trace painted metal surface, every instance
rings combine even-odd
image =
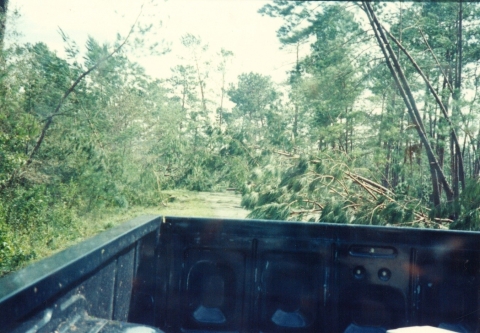
[[[351,332],[379,332],[407,326],[425,326],[440,327],[460,332],[477,332],[480,328],[480,233],[313,223],[231,220],[149,216],[136,219],[104,233],[0,280],[0,332],[161,332]]]

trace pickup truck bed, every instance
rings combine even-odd
[[[132,333],[169,332],[383,332],[393,328],[428,325],[460,332],[480,332],[480,233],[317,223],[284,222],[145,216],[116,227],[0,280],[0,332],[127,332]]]

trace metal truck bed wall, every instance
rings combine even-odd
[[[0,332],[157,332],[152,327],[168,332],[382,332],[390,328],[426,325],[446,328],[459,332],[480,332],[480,233],[331,224],[242,220],[221,220],[169,217],[142,217],[115,228],[0,280]]]

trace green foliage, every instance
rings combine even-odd
[[[470,180],[460,196],[459,201],[453,204],[460,206],[460,209],[458,208],[451,209],[451,211],[456,212],[460,211],[462,213],[460,215],[450,226],[451,229],[467,230],[480,230],[480,179],[476,179],[474,180]]]
[[[270,203],[258,208],[254,209],[248,216],[248,218],[255,219],[283,220],[287,220],[289,216],[290,212],[290,207],[286,204]]]
[[[348,211],[344,209],[345,204],[341,202],[332,202],[325,205],[318,220],[319,222],[338,223],[349,223],[350,219],[348,216]]]
[[[231,84],[227,92],[230,99],[235,105],[230,115],[226,114],[225,118],[230,128],[235,129],[237,133],[240,133],[245,141],[252,145],[266,141],[281,140],[282,126],[281,121],[282,117],[278,113],[278,107],[280,94],[275,87],[270,77],[253,72],[246,74],[242,74],[238,76],[238,85]],[[280,131],[275,131],[276,126],[280,126]],[[269,131],[264,130],[269,127]],[[269,134],[275,134],[270,136]]]
[[[242,196],[241,205],[243,207],[249,210],[251,210],[255,208],[258,204],[258,199],[259,194],[257,192],[254,192],[250,193],[246,193]]]
[[[251,175],[242,197],[242,206],[253,211],[248,217],[267,219],[278,219],[312,221],[334,223],[348,223],[390,226],[412,226],[436,228],[445,228],[444,224],[440,223],[433,217],[428,215],[430,210],[424,205],[428,202],[415,197],[418,193],[411,194],[409,189],[405,188],[397,194],[383,187],[376,182],[369,179],[372,173],[364,169],[354,167],[355,161],[347,159],[345,155],[339,154],[316,153],[308,158],[293,159],[281,156],[277,159],[270,159],[262,169],[269,172],[262,172],[254,171]]]
[[[0,276],[13,270],[38,256],[37,249],[54,246],[55,239],[67,235],[72,239],[81,236],[75,228],[76,216],[74,210],[69,209],[68,192],[62,195],[51,193],[46,186],[36,186],[29,188],[20,188],[8,191],[0,200]]]
[[[284,186],[288,184],[288,189],[292,189],[296,192],[298,192],[298,186],[299,183],[297,182],[293,184],[291,183],[294,178],[299,176],[305,174],[308,168],[308,160],[305,158],[301,158],[300,161],[288,169],[287,170],[282,176],[279,186]]]
[[[37,255],[35,248],[55,247],[57,238],[72,240],[83,236],[76,228],[78,217],[86,213],[112,207],[128,208],[132,204],[159,204],[162,200],[162,195],[158,190],[157,182],[145,179],[142,175],[153,174],[152,164],[143,163],[144,154],[151,150],[151,145],[145,145],[152,129],[145,131],[145,122],[138,121],[152,111],[151,105],[159,105],[153,114],[166,113],[175,108],[159,109],[175,104],[145,76],[143,70],[119,54],[111,58],[90,75],[89,81],[83,81],[63,104],[59,110],[54,112],[74,78],[87,67],[93,66],[108,53],[108,47],[89,38],[84,68],[77,63],[71,64],[60,58],[43,44],[15,46],[15,52],[9,53],[7,72],[9,90],[0,101],[0,126],[2,130],[0,137],[0,190],[2,194],[0,201],[1,250],[0,267],[2,274],[16,268]],[[39,150],[33,155],[35,145]],[[157,128],[166,124],[158,123]]]
[[[406,111],[390,72],[384,64],[382,55],[365,40],[363,17],[346,5],[338,3],[295,3],[279,0],[265,6],[258,12],[269,16],[283,18],[284,24],[276,33],[284,47],[295,48],[298,54],[301,45],[308,44],[312,47],[306,56],[297,58],[289,80],[293,119],[289,119],[295,144],[287,149],[296,148],[310,156],[307,173],[295,174],[295,164],[279,156],[276,161],[264,161],[264,167],[276,168],[285,177],[280,180],[266,175],[254,182],[253,175],[244,195],[271,196],[274,188],[276,204],[287,203],[292,209],[289,219],[312,220],[312,215],[323,221],[385,225],[473,229],[478,228],[477,204],[472,199],[476,194],[475,186],[465,186],[459,176],[470,173],[470,177],[478,177],[478,146],[474,138],[479,129],[477,125],[470,127],[479,117],[473,115],[478,106],[478,80],[470,79],[476,76],[478,55],[474,36],[478,34],[478,25],[472,24],[479,16],[479,4],[437,3],[418,3],[395,5],[389,8],[376,4],[375,11],[381,23],[386,22],[392,35],[401,36],[402,44],[423,70],[431,84],[435,86],[450,115],[450,121],[438,112],[438,103],[431,95],[416,69],[392,42],[419,109],[428,137],[442,169],[455,191],[453,201],[441,191],[441,203],[432,208],[432,202],[437,202],[435,189],[441,187],[439,174],[429,172],[432,166],[425,155],[425,145],[419,143],[419,136]],[[462,148],[454,148],[452,129],[464,140]],[[464,166],[455,165],[456,155],[462,155]],[[259,201],[248,201],[249,206],[256,205],[260,212]],[[457,31],[462,23],[462,35]]]
[[[241,113],[243,115],[251,118],[256,117],[262,117],[262,115],[278,96],[278,92],[274,88],[270,78],[257,73],[239,74],[238,81],[238,86],[231,85],[227,92],[232,102],[236,104],[237,108]]]

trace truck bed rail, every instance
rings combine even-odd
[[[461,332],[476,332],[480,330],[480,233],[469,232],[315,223],[146,216],[138,218],[10,275],[0,280],[0,332],[49,332],[53,328],[66,332],[133,332],[140,329],[152,332],[307,332],[383,332],[392,328],[429,325]]]

